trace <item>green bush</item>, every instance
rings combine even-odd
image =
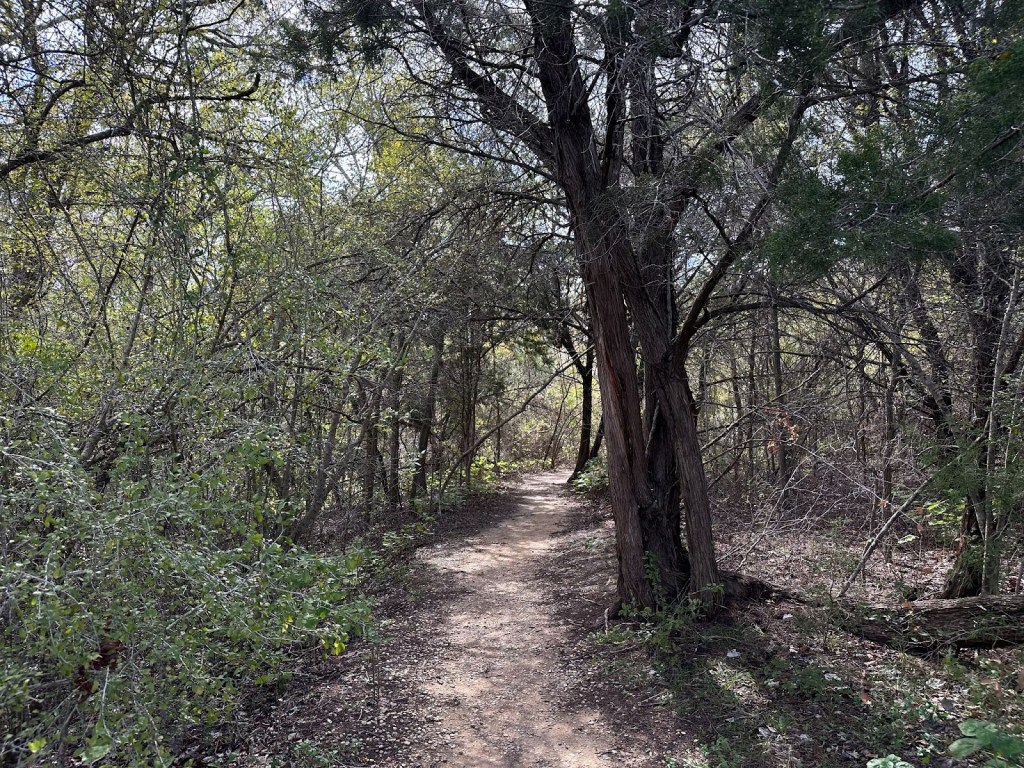
[[[291,514],[283,504],[242,494],[238,479],[250,457],[245,450],[231,451],[202,471],[185,473],[178,464],[141,460],[130,444],[100,484],[79,462],[71,439],[59,429],[60,420],[26,414],[0,421],[0,711],[0,766],[85,765],[164,766],[189,742],[223,739],[246,696],[281,682],[290,652],[315,644],[324,653],[340,653],[351,636],[362,632],[369,615],[366,604],[355,597],[363,552],[323,558],[289,545],[278,536]]]
[[[608,487],[608,476],[603,453],[588,462],[583,470],[572,482],[574,489],[581,493],[595,493],[605,491]]]

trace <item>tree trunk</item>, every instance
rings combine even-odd
[[[363,426],[365,438],[364,460],[362,470],[362,491],[363,499],[367,512],[371,512],[375,500],[378,469],[381,463],[381,457],[379,447],[380,391],[378,386],[374,386],[373,390],[368,395],[369,399]]]
[[[603,442],[604,430],[604,423],[603,416],[599,422],[595,437],[588,456],[588,461],[596,459],[599,454]]]
[[[616,425],[608,406],[610,398],[626,404],[625,392],[609,390],[603,378],[601,386],[610,483],[614,489],[616,474],[634,484],[629,496],[636,502],[638,537],[639,552],[632,553],[634,569],[638,560],[649,602],[640,602],[644,605],[658,604],[659,600],[673,601],[686,589],[711,608],[719,601],[710,586],[719,582],[711,540],[710,509],[697,432],[692,392],[685,384],[685,372],[673,375],[664,363],[649,362],[666,360],[672,318],[658,313],[663,309],[671,315],[671,302],[667,296],[646,307],[658,306],[649,316],[631,312],[644,349],[648,431],[643,430],[638,391],[639,380],[618,270],[606,280],[618,298],[615,303],[620,337],[616,344],[617,372],[629,371],[630,386],[627,412],[613,414],[624,422]],[[581,231],[585,242],[595,243],[590,251],[607,254],[607,262],[622,270],[623,261],[635,258],[625,247],[626,239],[604,218],[598,227],[595,221]],[[601,351],[607,351],[609,338],[600,332],[608,321],[608,302],[601,302],[595,294],[590,310],[595,322],[600,373]],[[629,475],[616,466],[619,435],[613,435],[613,427],[625,436],[629,450]],[[686,502],[688,555],[680,539],[679,493]],[[629,285],[624,294],[636,293],[638,285]],[[698,567],[694,553],[700,558]]]
[[[904,650],[929,651],[945,647],[986,648],[1024,643],[1024,595],[994,596],[990,595],[948,600],[926,600],[905,603],[901,606],[883,605],[846,605],[840,607],[840,623],[851,632],[870,640]]]
[[[751,484],[755,478],[756,466],[755,446],[754,441],[755,431],[754,416],[757,412],[758,406],[757,377],[757,362],[755,345],[752,339],[747,357],[747,376],[748,398],[746,439],[747,451],[747,479]]]
[[[569,479],[570,484],[583,472],[590,458],[593,426],[593,371],[594,355],[593,348],[589,347],[586,352],[584,362],[577,367],[581,380],[582,397],[580,437],[573,471]]]
[[[587,287],[588,302],[594,325],[597,367],[602,396],[603,421],[610,491],[615,528],[618,566],[617,592],[621,601],[653,608],[654,594],[646,576],[644,562],[644,538],[641,531],[640,510],[649,507],[652,501],[647,481],[636,363],[625,309],[614,276],[609,273],[608,264],[602,264],[581,255]]]
[[[788,413],[783,378],[781,338],[777,299],[777,291],[773,284],[769,284],[769,294],[772,300],[769,325],[771,346],[770,359],[774,391],[775,426],[776,485],[780,492],[779,506],[784,508],[786,502],[785,493],[790,477],[788,446],[790,436],[788,426]]]
[[[315,525],[325,505],[335,481],[340,473],[340,468],[331,469],[338,438],[337,434],[341,416],[340,411],[336,411],[332,417],[328,432],[323,441],[316,471],[303,513],[292,525],[287,535],[296,543],[303,544],[311,537]]]
[[[651,392],[648,407],[650,411],[646,459],[649,482],[652,492],[652,502],[641,511],[641,526],[643,533],[645,553],[648,559],[648,573],[658,575],[653,587],[657,601],[662,604],[670,604],[686,594],[690,583],[690,564],[688,554],[682,545],[680,534],[680,492],[675,453],[670,432],[655,395]]]
[[[962,517],[961,532],[968,531],[966,540],[962,545],[945,580],[940,594],[942,599],[951,600],[980,595],[983,590],[982,567],[982,556],[979,549],[979,535],[970,526],[976,515],[970,503],[966,503]]]
[[[607,191],[618,176],[613,169],[622,162],[622,126],[606,135],[603,164],[600,158],[590,111],[591,96],[584,83],[573,35],[573,3],[565,1],[526,3],[534,35],[539,78],[547,107],[554,167],[568,206],[570,223],[587,292],[588,309],[594,326],[595,349],[600,387],[618,567],[618,596],[625,601],[651,607],[656,599],[645,573],[645,553],[650,547],[674,549],[679,527],[669,530],[672,511],[654,503],[654,498],[669,499],[651,493],[641,409],[636,353],[630,331],[630,313],[639,329],[638,310],[652,310],[644,331],[657,341],[644,344],[644,358],[658,366],[668,357],[651,353],[652,347],[668,348],[670,331],[662,306],[654,310],[625,223]],[[692,439],[685,442],[687,453],[696,448],[697,474],[690,463],[684,471],[683,495],[707,495],[691,411],[687,413]],[[658,387],[669,439],[679,448],[678,417],[669,411]],[[686,487],[686,481],[695,481],[698,475],[701,483],[695,491]],[[644,301],[633,300],[642,293]]]
[[[428,463],[427,458],[436,410],[437,393],[442,364],[444,345],[444,334],[439,334],[433,344],[433,355],[426,399],[419,416],[416,467],[409,493],[410,500],[418,498],[426,494],[427,487]]]
[[[722,603],[721,581],[713,541],[711,507],[697,428],[695,405],[684,368],[680,367],[661,387],[659,400],[669,418],[669,431],[672,437],[686,518],[686,543],[691,569],[689,592],[700,599],[709,612]]]
[[[401,505],[400,469],[401,463],[401,390],[402,372],[400,368],[396,368],[391,375],[390,421],[388,443],[387,493],[389,513],[396,514]]]
[[[892,504],[894,480],[894,457],[898,432],[898,426],[895,401],[895,397],[899,380],[897,367],[893,365],[890,371],[890,378],[884,394],[884,443],[882,451],[882,471],[881,504],[885,510]]]
[[[466,488],[472,487],[472,470],[478,448],[477,433],[477,408],[483,352],[482,346],[479,341],[474,319],[470,317],[467,343],[462,352],[461,421],[460,453],[462,457],[463,482]]]
[[[968,488],[961,524],[960,552],[944,586],[943,598],[956,598],[997,592],[1000,572],[999,536],[994,513],[991,485],[995,470],[994,439],[999,430],[996,408],[999,383],[996,373],[997,361],[1005,334],[1003,314],[1008,303],[1013,266],[997,247],[977,242],[978,260],[968,248],[950,268],[951,283],[957,288],[969,310],[969,319],[973,337],[972,362],[971,428],[968,433],[972,450],[964,451],[963,461],[971,464],[963,470]]]

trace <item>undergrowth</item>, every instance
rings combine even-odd
[[[627,686],[661,686],[686,728],[696,736],[696,753],[666,756],[667,764],[692,768],[844,767],[883,766],[982,765],[991,768],[1019,765],[1021,726],[1024,721],[1024,651],[925,658],[867,645],[822,626],[822,621],[770,607],[708,623],[693,603],[683,603],[671,608],[625,616],[626,620],[596,635],[598,642],[618,648],[635,645],[650,657],[656,677],[610,662],[607,670]]]
[[[325,557],[290,544],[281,534],[294,512],[286,504],[245,496],[235,481],[258,456],[253,446],[239,445],[216,464],[190,472],[129,449],[112,467],[101,488],[77,458],[71,439],[55,427],[27,434],[9,420],[0,445],[0,520],[0,765],[7,767],[65,765],[167,766],[192,743],[213,747],[232,740],[235,717],[265,690],[270,697],[286,682],[296,651],[316,647],[323,654],[340,654],[351,638],[365,632],[370,608],[359,592],[361,580],[372,558],[365,548]]]

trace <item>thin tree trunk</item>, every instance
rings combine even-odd
[[[380,394],[379,387],[375,386],[368,396],[367,410],[363,426],[365,437],[365,443],[362,473],[362,499],[368,513],[372,511],[376,494],[377,477],[380,460],[379,440]]]
[[[591,456],[591,448],[593,413],[593,371],[594,355],[593,348],[589,347],[585,354],[585,360],[577,369],[581,378],[581,422],[579,442],[573,471],[568,480],[571,484],[584,470]]]
[[[734,431],[735,439],[734,448],[737,456],[733,462],[734,480],[740,489],[741,477],[741,461],[745,448],[743,440],[743,432],[740,427],[745,413],[740,383],[740,376],[736,358],[732,356],[730,360],[731,374],[731,385],[735,412],[734,423],[736,427]]]
[[[770,358],[774,391],[774,403],[776,411],[775,437],[776,477],[776,485],[782,495],[779,501],[780,506],[785,505],[785,490],[789,481],[790,472],[788,452],[788,442],[789,438],[787,405],[783,377],[781,339],[778,308],[776,301],[776,288],[769,283],[769,293],[771,297],[770,318],[769,326],[771,347]]]
[[[417,448],[416,469],[414,473],[409,495],[410,499],[416,499],[426,494],[427,487],[428,465],[428,453],[436,410],[437,395],[444,350],[444,335],[439,333],[433,344],[433,356],[428,383],[427,397],[419,417],[419,426],[417,438]]]
[[[894,454],[896,449],[897,431],[897,421],[895,401],[895,397],[898,381],[897,367],[893,365],[890,372],[890,379],[887,385],[884,396],[884,437],[885,443],[882,450],[882,457],[883,465],[882,470],[881,505],[883,509],[888,509],[892,505],[894,485]]]
[[[752,482],[755,476],[756,462],[754,440],[754,415],[757,411],[758,403],[756,384],[756,357],[755,346],[752,339],[747,358],[748,413],[746,442],[747,446],[747,460],[748,482]]]
[[[400,368],[396,368],[391,375],[391,383],[390,424],[388,445],[389,449],[387,478],[388,482],[388,508],[390,513],[395,514],[401,506],[400,468],[401,462],[401,392],[402,372]]]
[[[461,422],[461,443],[460,447],[463,465],[462,470],[464,487],[469,488],[472,484],[472,469],[478,447],[477,438],[477,408],[482,358],[482,349],[477,338],[475,323],[471,316],[468,342],[462,353]]]
[[[602,416],[597,428],[593,443],[590,449],[588,457],[588,461],[592,460],[597,458],[603,443],[604,429],[604,420]]]

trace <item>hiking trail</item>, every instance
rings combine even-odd
[[[289,710],[298,723],[289,739],[315,735],[320,745],[329,731],[348,765],[471,768],[595,768],[605,766],[662,767],[666,748],[682,738],[672,714],[650,700],[640,701],[601,673],[587,650],[587,635],[613,597],[613,565],[594,550],[612,535],[610,523],[585,514],[584,504],[567,493],[564,474],[548,473],[524,477],[474,517],[470,501],[466,529],[418,549],[413,570],[418,593],[410,603],[392,612],[379,647],[356,649],[341,657],[339,675],[315,688]]]

